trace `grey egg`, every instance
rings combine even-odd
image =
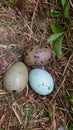
[[[4,75],[3,80],[3,84],[7,91],[10,92],[14,92],[18,93],[22,92],[27,85],[28,81],[28,70],[25,64],[21,62],[16,62],[18,63],[13,64]]]

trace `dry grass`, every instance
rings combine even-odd
[[[60,60],[55,57],[51,59],[46,67],[47,71],[49,71],[52,75],[54,79],[55,85],[55,87],[54,92],[47,96],[43,96],[37,95],[28,85],[27,87],[24,91],[24,92],[19,95],[17,94],[8,94],[4,89],[2,85],[2,81],[3,75],[7,68],[5,68],[5,69],[0,67],[0,119],[0,130],[57,130],[61,125],[66,130],[73,130],[73,126],[71,129],[71,127],[73,120],[73,106],[69,103],[69,99],[73,98],[73,56],[72,51],[73,47],[72,43],[70,47],[67,46],[65,39],[64,39],[62,48],[63,52],[62,58]],[[20,52],[23,54],[23,49],[26,45],[34,43],[35,44],[37,43],[42,44],[42,43],[46,44],[47,39],[50,33],[49,23],[52,21],[59,22],[61,23],[62,21],[58,19],[51,18],[49,15],[49,11],[51,7],[58,8],[58,6],[53,4],[50,1],[48,5],[47,0],[42,2],[42,3],[38,0],[37,1],[33,0],[31,1],[29,0],[24,2],[27,4],[23,4],[23,0],[21,2],[17,1],[13,1],[13,5],[15,5],[15,9],[14,10],[12,5],[12,8],[10,3],[7,3],[6,8],[2,6],[6,4],[3,0],[1,5],[1,2],[0,4],[0,60],[1,64],[0,65],[6,67],[10,67],[15,61],[16,63],[16,58]],[[10,49],[15,48],[18,47],[19,49],[19,53],[12,53],[11,57],[11,59],[14,55],[13,60],[10,59],[10,65],[9,63],[6,59],[6,57],[9,58],[9,55],[6,55],[8,51],[11,55],[11,53]],[[72,35],[73,28],[72,26],[71,31],[69,34],[69,39],[71,43],[73,42]],[[73,5],[70,0],[71,5],[71,9],[72,11]],[[17,57],[17,61],[22,59],[18,58]],[[53,46],[50,47],[53,48]]]

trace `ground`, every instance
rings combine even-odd
[[[19,1],[19,0],[14,1],[16,0],[9,1],[1,0],[0,5],[0,130],[73,130],[73,98],[73,44],[72,46],[73,40],[72,36],[73,28],[73,15],[72,11],[73,5],[71,1],[70,2],[70,17],[69,21],[58,18],[54,18],[50,17],[50,13],[49,13],[52,8],[57,9],[58,9],[57,1],[49,2],[51,1],[45,0],[34,0],[30,1],[30,0],[25,1],[23,0]],[[69,32],[68,37],[71,44],[69,46],[67,43],[66,39],[64,38],[62,45],[62,57],[59,59],[55,56],[50,59],[47,66],[45,66],[45,69],[49,72],[50,72],[54,79],[55,87],[54,91],[49,95],[47,96],[43,96],[36,94],[30,87],[28,83],[28,85],[21,94],[9,94],[4,88],[2,83],[3,75],[12,64],[18,61],[22,61],[23,63],[23,58],[24,48],[27,46],[31,46],[32,42],[34,44],[47,44],[47,40],[51,33],[50,26],[49,27],[50,22],[54,22],[63,24],[63,22],[64,22],[71,25],[71,29]],[[53,44],[50,45],[50,47],[53,51]],[[32,68],[27,68],[30,69]]]

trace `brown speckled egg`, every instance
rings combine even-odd
[[[29,66],[46,66],[44,65],[48,64],[48,62],[52,55],[52,53],[51,49],[47,46],[43,47],[45,46],[37,45],[32,45],[28,47],[24,50],[24,63]]]

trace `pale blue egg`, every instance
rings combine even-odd
[[[35,68],[37,69],[32,69],[29,74],[29,83],[32,89],[37,93],[41,95],[47,95],[51,93],[53,91],[54,87],[54,82],[52,77],[51,74],[44,70],[39,68]]]

